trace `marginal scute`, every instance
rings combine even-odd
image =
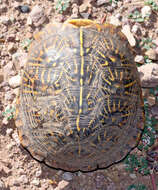
[[[31,153],[34,158],[47,164],[52,167],[70,171],[90,171],[99,168],[107,167],[121,160],[138,144],[144,125],[144,112],[140,81],[134,58],[133,52],[125,36],[121,33],[120,29],[110,24],[101,25],[90,20],[70,20],[65,23],[55,23],[47,25],[41,32],[35,35],[35,39],[30,48],[28,56],[28,60],[24,69],[20,91],[17,102],[16,123],[21,144]]]

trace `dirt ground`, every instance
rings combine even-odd
[[[13,113],[15,108],[15,102],[20,82],[20,72],[26,62],[28,49],[35,33],[39,31],[48,23],[54,21],[63,22],[70,18],[88,18],[96,21],[100,23],[104,20],[122,28],[126,29],[126,35],[131,45],[136,51],[135,61],[140,65],[139,69],[143,90],[143,94],[147,99],[150,108],[149,113],[158,120],[158,104],[155,96],[149,95],[148,88],[158,86],[158,9],[158,1],[128,0],[121,1],[117,0],[69,0],[65,1],[59,0],[54,1],[52,0],[0,0],[0,190],[88,190],[128,190],[133,189],[141,190],[145,189],[150,190],[155,190],[152,184],[151,175],[143,175],[137,172],[128,172],[125,170],[126,166],[123,161],[108,168],[87,173],[79,172],[72,173],[53,169],[45,165],[34,160],[31,156],[20,144],[16,128],[13,117]],[[148,39],[140,47],[140,41],[145,38]],[[158,177],[155,172],[155,180],[158,188]],[[139,154],[139,150],[135,150]],[[148,62],[150,66],[146,63]]]

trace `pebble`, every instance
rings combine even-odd
[[[156,47],[155,52],[158,56],[158,47]]]
[[[1,6],[0,4],[0,13],[4,13],[7,12],[7,5],[6,4],[2,4]]]
[[[20,183],[27,184],[28,183],[28,179],[26,175],[22,175],[16,180]]]
[[[79,10],[78,6],[76,5],[78,4],[73,4],[72,11],[71,19],[72,18],[78,18]]]
[[[106,3],[109,3],[109,0],[97,0],[97,6],[100,6]]]
[[[15,88],[19,86],[20,86],[21,80],[21,76],[20,75],[16,75],[16,76],[11,77],[8,82],[10,86],[10,87]]]
[[[37,27],[43,24],[44,24],[47,19],[47,18],[43,9],[43,8],[37,5],[33,7],[31,12],[30,13],[30,17],[27,17],[32,20],[30,21],[27,20],[27,24],[29,22],[31,22]]]
[[[21,51],[17,52],[12,55],[12,59],[15,67],[17,71],[18,71],[24,67],[27,61],[27,53],[21,52],[20,52]]]
[[[155,97],[153,96],[148,96],[147,99],[148,104],[151,106],[153,106],[155,103]]]
[[[6,25],[8,25],[10,22],[10,18],[7,16],[1,16],[0,19],[0,23]]]
[[[7,149],[10,150],[14,147],[15,147],[16,143],[15,142],[11,142],[7,145]]]
[[[154,63],[150,63],[150,64],[143,65],[139,67],[138,68],[138,69],[140,76],[142,87],[154,87],[158,85],[158,64]]]
[[[36,178],[32,180],[31,183],[32,185],[39,186],[40,184],[40,180]]]
[[[5,190],[5,185],[3,181],[1,179],[0,181],[0,190]]]
[[[154,105],[155,106],[152,106],[151,111],[152,115],[156,118],[154,119],[158,119],[158,106]]]
[[[71,181],[73,178],[73,174],[69,172],[65,172],[62,176],[63,179],[67,181]]]
[[[144,57],[141,55],[136,55],[135,59],[133,60],[137,63],[143,64],[144,62]]]
[[[86,12],[87,13],[80,13],[80,14],[84,19],[88,19],[90,17],[90,13]]]
[[[151,17],[150,16],[152,12],[152,10],[150,6],[144,6],[141,10],[142,19],[143,18],[147,17]]]
[[[11,42],[15,41],[16,35],[14,32],[13,34],[9,34],[6,39],[8,41],[6,42]]]
[[[137,178],[136,174],[132,173],[128,175],[133,179],[136,179]]]
[[[136,35],[141,34],[141,32],[140,28],[136,23],[135,26],[134,24],[131,30],[133,32],[131,33],[138,34]]]
[[[15,43],[11,42],[10,44],[9,42],[8,48],[8,52],[11,54],[15,53],[17,50],[17,46],[16,48]]]
[[[121,26],[121,24],[120,20],[116,17],[112,15],[110,18],[109,23],[114,25],[117,26]]]
[[[29,13],[30,12],[30,8],[26,5],[21,5],[23,6],[19,6],[19,10],[23,13]]]
[[[9,122],[7,118],[5,116],[2,121],[3,126],[4,125],[7,125]]]
[[[58,185],[54,190],[61,190],[65,188],[66,188],[66,186],[70,183],[67,181],[63,180],[59,182]]]
[[[134,47],[136,45],[136,41],[133,35],[130,30],[130,26],[129,25],[125,25],[122,27],[122,31],[127,38],[131,46]]]
[[[157,37],[154,41],[153,39],[153,43],[157,46],[158,46],[158,39]]]
[[[88,9],[90,5],[87,3],[82,3],[84,4],[80,5],[79,10],[80,13],[86,12]]]
[[[149,59],[153,60],[157,60],[157,54],[155,50],[156,49],[150,49],[146,51],[145,54],[146,55],[147,55]]]
[[[2,69],[0,69],[0,83],[2,83],[4,79],[4,77]]]
[[[16,143],[17,146],[20,146],[20,142],[19,137],[17,133],[17,131],[15,131],[12,135],[12,137]]]
[[[5,96],[4,100],[7,102],[8,101],[12,102],[15,97],[15,96],[12,91],[7,91],[6,93],[5,91]]]
[[[13,131],[13,129],[11,128],[7,128],[6,133],[8,134],[6,135],[11,135],[11,134]]]
[[[40,170],[36,171],[35,175],[36,177],[40,177],[42,173],[42,172],[43,171]]]

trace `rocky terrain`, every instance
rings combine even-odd
[[[50,168],[45,165],[34,160],[31,156],[20,144],[14,120],[16,96],[17,96],[21,78],[21,71],[26,63],[28,50],[34,34],[39,31],[47,24],[53,21],[59,22],[63,22],[71,18],[88,18],[96,21],[100,23],[104,21],[111,23],[122,28],[122,30],[127,37],[131,45],[136,52],[135,61],[138,65],[142,86],[143,93],[148,109],[148,116],[158,121],[158,1],[146,0],[126,0],[122,1],[116,0],[50,0],[0,0],[0,190],[66,190],[136,190],[158,190],[158,178],[157,173],[158,169],[150,168],[155,175],[144,175],[136,171],[126,171],[126,163],[122,162],[112,166],[110,168],[86,173],[78,172],[72,173]],[[158,123],[155,123],[154,136],[156,142],[158,127]],[[140,156],[145,153],[137,149],[132,152]],[[143,144],[149,144],[149,139],[144,137]],[[154,88],[154,93],[151,92]]]

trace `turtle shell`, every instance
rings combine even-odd
[[[54,168],[58,168],[69,171],[90,171],[99,168],[104,168],[123,159],[138,143],[144,124],[144,113],[140,82],[138,72],[134,60],[134,54],[125,36],[121,33],[120,29],[109,24],[98,24],[90,20],[79,20],[70,20],[65,23],[54,23],[47,26],[42,31],[35,35],[35,39],[30,48],[28,56],[28,60],[23,72],[21,87],[17,103],[17,112],[16,123],[21,143],[31,154],[36,159],[45,163]]]

